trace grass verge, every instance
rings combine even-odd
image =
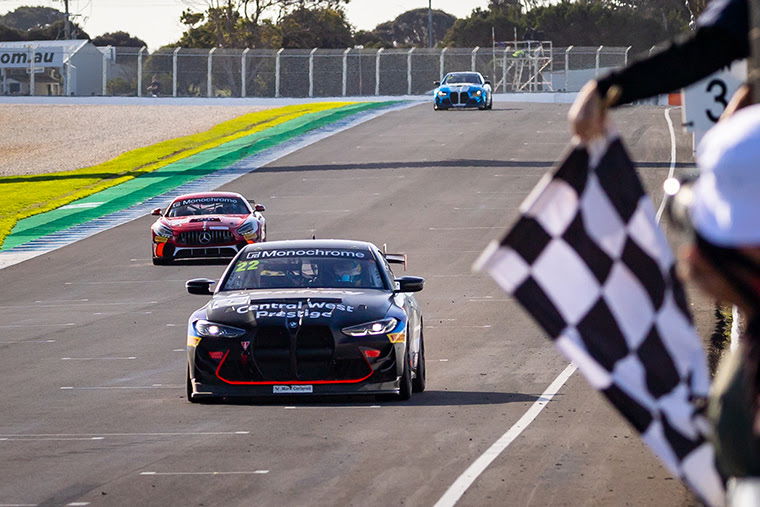
[[[276,126],[310,113],[316,113],[345,106],[350,103],[332,102],[290,106],[247,114],[220,124],[205,132],[169,140],[127,152],[109,161],[90,167],[69,171],[32,175],[4,177],[0,178],[0,192],[4,205],[0,217],[0,246],[18,221],[38,214],[47,212],[93,194],[128,181],[202,152]]]

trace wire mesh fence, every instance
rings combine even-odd
[[[100,48],[109,57],[103,71],[103,94],[129,96],[222,97],[325,97],[391,95],[422,95],[432,91],[435,82],[450,71],[476,71],[488,77],[496,93],[578,91],[586,81],[611,69],[626,65],[630,48],[620,47],[552,47],[550,43],[517,44],[504,47],[484,48],[448,48],[378,49],[358,48],[336,49],[213,49],[169,48],[150,53],[144,48]]]

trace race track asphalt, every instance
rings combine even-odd
[[[0,504],[81,505],[432,505],[476,458],[517,421],[567,364],[522,310],[485,275],[470,273],[471,264],[490,240],[502,234],[524,197],[566,149],[568,138],[564,105],[497,104],[492,112],[434,112],[428,104],[384,115],[283,158],[224,187],[266,204],[270,239],[317,237],[367,240],[410,255],[409,273],[427,278],[426,290],[418,296],[424,310],[429,390],[401,404],[356,398],[310,401],[301,399],[256,403],[193,405],[184,397],[186,318],[206,300],[185,293],[184,280],[197,277],[218,278],[225,266],[206,263],[157,267],[149,261],[150,216],[0,271],[0,369],[3,381],[0,396]],[[576,373],[538,418],[493,463],[462,497],[459,505],[684,505],[695,503],[679,482],[661,467],[635,434]],[[635,107],[616,112],[618,124],[657,203],[670,160],[670,139],[662,107]],[[691,160],[691,142],[678,132],[679,162]]]

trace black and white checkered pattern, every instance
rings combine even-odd
[[[705,439],[707,425],[696,400],[704,400],[710,384],[704,352],[694,329],[682,287],[674,273],[674,257],[655,219],[655,211],[619,138],[608,140],[600,150],[601,158],[593,165],[587,150],[577,146],[559,168],[543,180],[521,208],[521,217],[500,243],[492,244],[478,263],[534,317],[564,355],[574,362],[584,375],[624,415],[663,462],[709,504],[722,504],[723,486],[713,464],[713,448]]]

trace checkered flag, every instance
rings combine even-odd
[[[674,257],[656,220],[653,206],[620,139],[607,139],[598,150],[600,156],[593,160],[586,148],[578,145],[555,172],[546,176],[522,206],[520,218],[500,243],[494,242],[483,254],[475,267],[487,272],[522,304],[559,348],[626,418],[672,473],[679,475],[708,505],[723,504],[723,485],[714,465],[712,445],[706,441],[707,425],[700,406],[710,388],[705,355],[693,325],[682,287],[674,272]]]

